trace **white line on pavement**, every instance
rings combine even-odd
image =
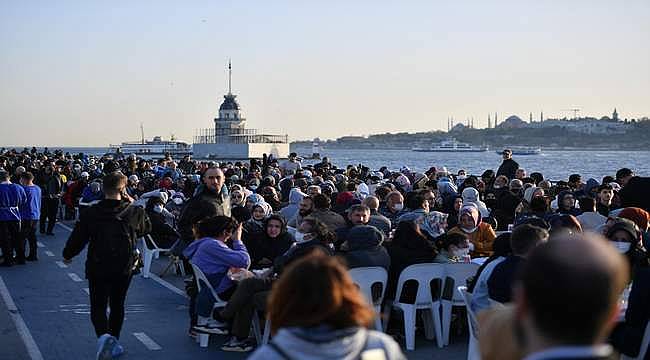
[[[48,256],[53,257],[56,255],[54,253],[48,250],[46,252],[45,250],[45,254]]]
[[[61,268],[67,268],[68,266],[64,263],[61,261],[56,261],[57,266],[59,266]]]
[[[38,241],[37,242],[37,247],[40,248],[44,248],[45,246],[42,242]]]
[[[73,281],[78,282],[82,282],[83,280],[75,273],[69,273],[67,274]]]
[[[143,332],[139,332],[141,333],[133,333],[134,336],[141,342],[150,350],[160,350],[163,348],[159,345],[152,339]]]
[[[150,273],[150,278],[157,282],[161,285],[165,287],[175,293],[186,298],[188,298],[188,297],[185,292],[179,289],[170,283],[162,279],[156,275],[152,273]]]
[[[70,227],[64,224],[58,222],[55,224],[59,225],[65,229],[71,232],[74,230]]]
[[[82,289],[88,296],[89,294],[89,288],[84,288]]]
[[[18,332],[26,346],[28,354],[32,360],[43,360],[43,357],[38,347],[21,315],[16,306],[1,276],[0,277],[0,294],[4,301],[9,311],[11,317],[14,322]]]

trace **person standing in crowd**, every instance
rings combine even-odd
[[[0,266],[10,267],[15,263],[20,264],[25,264],[24,241],[21,245],[20,227],[21,217],[20,208],[25,206],[27,198],[25,192],[21,186],[11,183],[10,178],[10,174],[6,171],[0,169],[0,243],[2,250],[4,259]],[[14,250],[15,252],[15,260],[14,257]]]
[[[580,223],[583,231],[594,231],[606,222],[607,217],[600,214],[596,211],[596,204],[594,199],[589,197],[583,197],[579,199],[579,204],[582,214],[576,217]]]
[[[33,184],[34,176],[31,172],[23,172],[20,177],[20,182],[26,194],[26,199],[25,206],[21,207],[20,211],[21,215],[21,242],[24,246],[26,240],[29,246],[29,254],[25,259],[29,261],[37,261],[37,248],[36,229],[37,223],[40,217],[41,195],[41,188]]]
[[[134,250],[137,238],[150,231],[149,224],[146,220],[144,209],[130,204],[122,195],[125,191],[127,179],[121,172],[112,172],[103,178],[104,198],[97,204],[88,208],[81,216],[69,238],[63,251],[64,263],[68,263],[88,245],[86,265],[86,276],[89,285],[90,315],[98,340],[97,360],[112,359],[124,353],[124,349],[118,342],[124,319],[124,304],[136,261]],[[107,306],[110,306],[110,314],[107,319]]]
[[[340,215],[335,212],[330,210],[331,202],[330,198],[323,194],[319,194],[313,197],[314,210],[310,216],[318,220],[323,223],[327,227],[329,231],[334,232],[338,229],[346,227],[346,222],[344,218]]]
[[[598,213],[606,217],[608,216],[610,211],[613,210],[613,206],[612,202],[614,195],[613,187],[609,184],[601,184],[598,188],[596,207]]]
[[[54,235],[53,231],[56,221],[58,211],[59,201],[61,194],[63,185],[57,169],[54,164],[48,164],[45,168],[39,183],[42,191],[42,201],[39,228],[41,234]],[[46,219],[47,221],[47,230],[46,227]]]
[[[509,179],[514,179],[517,169],[519,169],[519,165],[516,161],[512,159],[512,149],[504,149],[502,153],[503,160],[502,164],[498,168],[496,176],[504,175]]]
[[[225,181],[225,177],[221,169],[217,167],[212,167],[207,169],[203,175],[203,182],[205,186],[194,196],[190,199],[181,213],[178,222],[178,230],[181,236],[181,240],[185,246],[194,240],[192,229],[193,225],[202,219],[214,216],[231,216],[229,197],[223,193],[222,188]]]

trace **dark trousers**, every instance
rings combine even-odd
[[[107,333],[119,338],[125,314],[125,307],[124,305],[127,292],[131,279],[131,275],[116,275],[109,277],[88,278],[89,286],[90,304],[91,308],[90,313],[92,322],[98,337]],[[108,319],[106,314],[108,305],[110,305],[110,313]]]
[[[37,257],[37,247],[36,228],[38,220],[23,220],[21,223],[21,237],[20,241],[24,254],[25,250],[25,244],[27,243],[29,246],[29,256]]]
[[[265,302],[272,285],[272,280],[267,278],[255,278],[253,277],[240,282],[235,291],[229,300],[227,305],[220,313],[221,317],[228,320],[232,320],[232,326],[231,333],[240,339],[248,337],[253,318],[256,314],[256,309],[265,309]]]
[[[8,264],[12,264],[14,259],[14,249],[16,252],[16,261],[24,261],[25,257],[24,250],[24,246],[20,246],[20,221],[0,221],[0,246],[2,250],[4,258],[4,262]]]
[[[55,225],[57,216],[59,203],[59,199],[42,198],[41,207],[40,221],[39,226],[40,233],[45,233],[46,225],[46,218],[47,220],[47,233],[52,233]]]

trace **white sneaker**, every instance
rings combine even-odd
[[[104,334],[99,337],[98,342],[98,348],[96,358],[98,360],[112,360],[113,358],[112,353],[114,348],[117,343],[116,338],[109,334]]]

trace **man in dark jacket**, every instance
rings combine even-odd
[[[181,212],[178,224],[178,228],[182,242],[186,245],[194,240],[193,236],[192,227],[195,223],[205,218],[215,216],[231,216],[229,199],[222,193],[222,188],[225,181],[224,175],[221,169],[217,167],[213,167],[207,169],[203,175],[203,180],[204,186],[202,190],[189,200],[185,207]]]
[[[390,264],[390,257],[387,251],[382,245],[384,238],[383,233],[373,226],[365,225],[357,225],[351,229],[347,235],[347,241],[341,246],[345,249],[343,254],[349,268],[362,267],[368,267],[375,266],[382,267],[388,271]]]
[[[53,231],[56,221],[59,203],[59,200],[61,196],[63,184],[58,172],[53,164],[49,164],[45,168],[44,172],[40,178],[38,184],[41,188],[42,199],[40,220],[39,227],[41,234],[46,233],[45,221],[47,220],[47,235],[53,235]]]
[[[115,172],[105,176],[103,182],[105,198],[97,204],[90,207],[82,214],[67,242],[63,252],[64,263],[70,263],[72,258],[80,253],[87,244],[86,277],[89,283],[90,309],[91,319],[98,337],[98,359],[110,359],[123,353],[123,348],[117,343],[124,319],[124,304],[136,258],[134,252],[136,239],[149,231],[144,211],[141,207],[133,206],[122,196],[128,179],[121,172]],[[111,311],[108,320],[106,314],[109,303]]]
[[[512,150],[506,149],[502,151],[503,161],[499,168],[498,168],[496,176],[503,175],[511,179],[515,178],[516,171],[519,167],[518,163],[512,159]]]

